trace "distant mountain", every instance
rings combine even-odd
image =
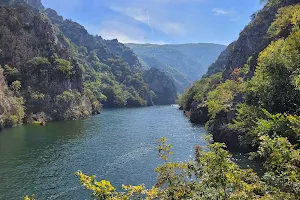
[[[191,83],[200,78],[207,72],[208,66],[216,60],[219,55],[226,47],[225,45],[213,44],[206,43],[190,44],[169,44],[165,45],[149,44],[135,44],[131,43],[125,45],[132,49],[139,57],[141,61],[146,67],[151,68],[157,68],[165,72],[174,79],[179,92],[183,92],[185,88],[191,85]]]

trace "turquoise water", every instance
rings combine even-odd
[[[4,130],[0,135],[0,199],[22,199],[27,194],[34,194],[40,199],[90,199],[90,193],[81,188],[77,177],[73,176],[75,171],[80,170],[89,175],[97,175],[98,179],[106,179],[111,181],[114,186],[119,187],[123,184],[140,184],[145,183],[147,187],[155,183],[155,177],[154,168],[161,163],[155,152],[156,141],[162,137],[167,137],[174,147],[174,154],[172,160],[183,161],[190,159],[193,154],[193,147],[198,144],[206,145],[205,139],[206,133],[203,127],[191,124],[181,111],[175,106],[157,106],[153,107],[124,109],[105,109],[101,114],[85,120],[49,123],[43,127],[32,125],[24,125],[16,128]],[[254,163],[249,162],[241,156],[237,156],[237,162],[244,167],[256,167]]]

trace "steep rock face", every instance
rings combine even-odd
[[[235,111],[233,110],[229,110],[231,111],[225,112],[223,111],[217,114],[216,118],[213,123],[209,126],[209,130],[208,131],[212,134],[214,142],[218,142],[225,143],[228,149],[232,151],[236,151],[240,150],[239,134],[235,133],[235,132],[228,128],[227,124],[232,123],[233,120],[235,116]],[[246,151],[247,153],[247,149],[243,149]]]
[[[66,37],[70,39],[70,40],[78,46],[82,46],[86,47],[88,51],[90,51],[95,50],[97,55],[101,60],[106,61],[109,57],[113,57],[113,56],[109,49],[103,44],[103,39],[99,36],[94,36],[90,35],[84,27],[77,23],[72,21],[73,20],[63,20],[65,21],[59,23],[58,25],[60,29]],[[56,16],[57,20],[59,16]],[[48,8],[46,11],[49,10]]]
[[[22,7],[13,8],[5,6],[0,6],[0,64],[5,67],[6,76],[10,84],[17,80],[21,81],[22,88],[22,92],[26,101],[26,111],[28,116],[35,113],[45,112],[49,120],[57,120],[75,118],[89,115],[92,113],[89,108],[84,114],[79,114],[73,115],[69,113],[72,106],[68,105],[63,106],[57,104],[57,98],[64,93],[68,91],[77,91],[79,94],[83,92],[82,72],[76,61],[72,59],[65,45],[58,39],[56,30],[49,21],[38,12]],[[81,105],[83,101],[87,101],[83,98],[75,101],[71,100],[68,102],[75,107]],[[38,96],[42,97],[38,103],[32,99]],[[17,76],[11,74],[11,71],[17,72]]]
[[[217,114],[217,115],[213,121],[213,124],[209,122],[210,119],[208,111],[208,105],[204,104],[199,105],[197,101],[194,101],[191,106],[191,108],[189,112],[190,114],[190,120],[192,123],[205,125],[208,121],[209,126],[208,130],[212,135],[214,141],[217,142],[225,143],[228,149],[232,151],[241,151],[239,136],[240,134],[235,132],[231,129],[229,129],[227,125],[232,122],[235,117],[235,110],[233,109],[229,109],[229,111],[223,111]],[[245,152],[249,152],[253,149],[246,148],[243,148],[244,153]]]
[[[19,7],[15,9],[8,7],[4,6],[0,6],[0,47],[2,50],[0,57],[0,62],[4,67],[4,64],[15,67],[20,70],[22,64],[32,58],[37,56],[46,57],[50,54],[52,49],[56,52],[59,52],[60,55],[64,55],[63,49],[58,43],[53,29],[51,25],[47,21],[43,21],[39,14],[32,12],[25,8]]]
[[[170,78],[164,73],[155,68],[152,68],[152,69],[145,71],[143,75],[145,82],[149,85],[149,89],[153,91],[156,94],[157,98],[153,100],[155,104],[175,104],[177,96],[175,85],[172,79]]]
[[[226,62],[230,54],[233,52],[234,48],[236,42],[232,42],[219,56],[217,60],[208,67],[208,71],[207,72],[204,76],[204,77],[208,77],[212,75],[217,73],[222,72],[225,70],[226,66]]]
[[[258,56],[261,51],[267,47],[274,38],[270,38],[267,33],[268,29],[273,21],[279,8],[300,2],[297,0],[287,0],[282,2],[278,5],[274,5],[265,7],[260,11],[252,16],[253,20],[250,24],[246,26],[239,36],[238,40],[227,47],[227,48],[221,55],[215,63],[211,65],[207,75],[208,76],[212,75],[215,72],[220,72],[224,71],[223,76],[224,79],[229,79],[233,69],[242,67],[246,64],[249,57],[252,57],[250,64],[250,76],[253,76],[255,70],[256,62]]]
[[[190,113],[190,120],[192,123],[201,124],[205,124],[209,119],[208,113],[208,109],[207,105],[199,105],[197,101],[194,101],[191,106]]]

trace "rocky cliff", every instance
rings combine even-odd
[[[15,124],[25,121],[45,121],[83,118],[100,112],[101,105],[109,107],[140,106],[153,105],[154,96],[161,98],[159,93],[155,95],[143,78],[143,68],[137,57],[129,48],[115,40],[105,40],[98,36],[90,35],[83,26],[71,20],[65,20],[52,9],[45,9],[39,0],[20,0],[14,1],[0,0],[0,63],[2,67],[4,76],[1,80],[3,86],[2,99],[8,99],[2,106],[1,114],[7,116],[17,103],[10,99],[21,100],[17,108],[22,108],[24,102],[25,115],[21,113],[18,117]],[[10,123],[1,123],[5,126]]]
[[[229,45],[226,49],[219,57],[216,62],[211,65],[206,76],[210,76],[216,72],[224,72],[223,75],[224,79],[230,79],[230,75],[235,68],[240,68],[244,66],[247,62],[250,57],[252,58],[250,62],[250,76],[253,76],[256,66],[259,53],[267,47],[275,38],[270,37],[267,32],[271,24],[272,23],[279,8],[300,2],[297,0],[286,0],[281,2],[278,4],[274,4],[270,6],[266,6],[258,12],[252,15],[252,20],[244,29],[240,34],[238,39],[234,42]]]
[[[31,113],[36,113],[45,112],[49,120],[57,120],[74,118],[91,115],[91,109],[84,113],[79,113],[75,116],[66,113],[70,111],[69,107],[57,106],[57,96],[70,91],[74,91],[83,92],[83,88],[82,71],[77,62],[71,58],[71,56],[62,42],[58,37],[58,33],[47,18],[44,18],[42,14],[23,7],[12,8],[7,6],[0,6],[0,49],[1,47],[0,63],[4,68],[4,72],[7,78],[9,86],[16,81],[20,81],[22,92],[25,102],[27,117],[30,118]],[[37,93],[42,97],[37,107],[36,101],[33,100]],[[78,100],[76,103],[72,101],[75,107],[81,104],[81,100]]]
[[[220,55],[217,61],[210,66],[208,72],[204,77],[185,92],[181,101],[181,107],[189,110],[191,122],[204,124],[207,123],[208,131],[213,134],[214,141],[225,142],[229,149],[243,151],[252,151],[258,149],[259,137],[253,139],[255,134],[260,134],[263,132],[261,123],[265,122],[264,126],[277,117],[283,115],[293,114],[298,115],[299,95],[298,83],[294,82],[293,77],[297,76],[299,65],[299,60],[295,59],[299,53],[299,47],[294,44],[299,44],[299,22],[297,17],[299,12],[299,0],[285,0],[275,1],[269,0],[262,10],[254,14],[251,21],[240,34],[238,40],[229,45],[225,51]],[[253,133],[254,127],[259,127],[258,133]],[[270,126],[269,132],[273,132],[274,127]],[[295,142],[295,139],[290,137],[290,142]],[[273,124],[278,124],[281,122],[277,122]]]
[[[56,24],[65,36],[70,39],[70,41],[74,43],[78,46],[82,46],[86,47],[88,51],[95,51],[97,55],[101,61],[106,62],[108,58],[116,57],[120,57],[125,61],[133,68],[140,69],[141,65],[136,55],[127,47],[123,44],[119,43],[117,39],[111,40],[105,40],[100,36],[96,36],[90,35],[84,27],[77,23],[71,20],[64,20],[62,16],[59,16],[55,10],[47,8],[45,12],[51,21]]]

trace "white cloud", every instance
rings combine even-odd
[[[213,11],[215,15],[227,15],[231,14],[232,11],[224,9],[219,8],[215,8],[211,11]]]

